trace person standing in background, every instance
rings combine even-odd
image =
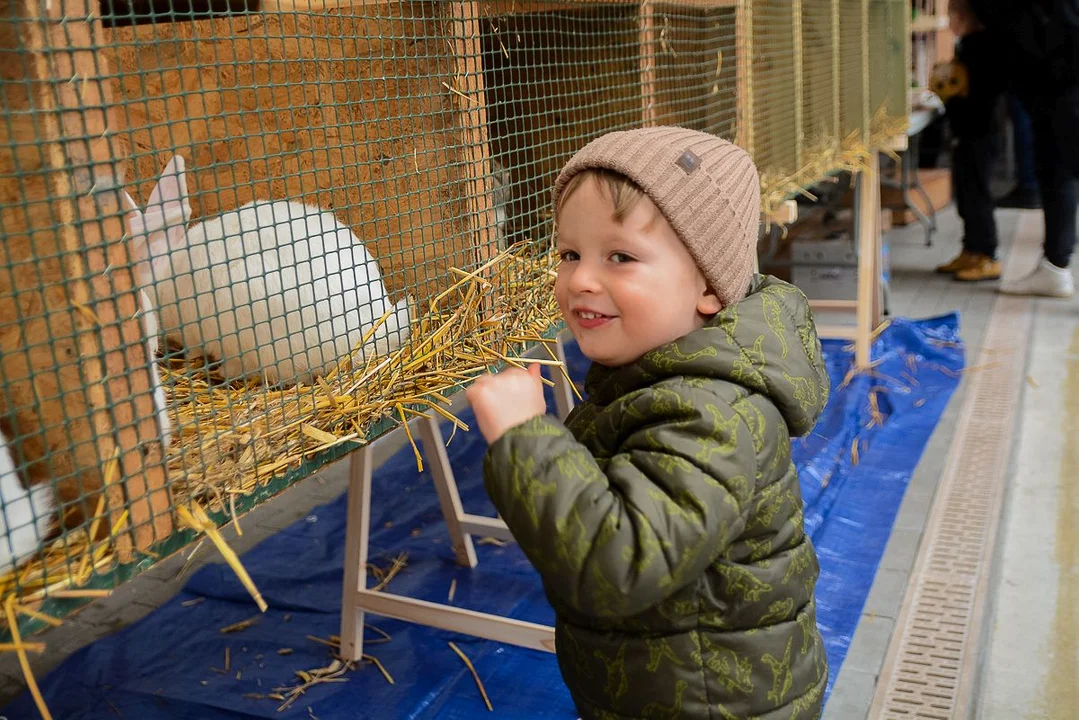
[[[950,0],[949,5],[949,22],[951,30],[958,38],[955,57],[950,66],[951,76],[961,89],[953,96],[943,96],[947,119],[955,139],[951,151],[954,190],[957,209],[963,224],[962,250],[956,258],[937,268],[938,272],[951,275],[959,282],[1000,280],[1002,265],[997,256],[999,242],[994,213],[996,204],[991,192],[992,173],[1000,150],[1000,128],[996,111],[1003,91],[1000,57],[992,36],[976,18],[967,0]]]
[[[1040,190],[1034,158],[1033,131],[1030,117],[1020,100],[1013,93],[1009,93],[1007,99],[1008,110],[1012,126],[1013,152],[1016,168],[1016,185],[996,202],[997,208],[1008,209],[1041,210]]]
[[[1075,180],[1079,175],[1079,0],[950,0],[968,4],[979,22],[991,36],[1000,56],[1009,60],[1001,65],[1004,87],[1015,94],[1030,115],[1034,144],[1034,159],[1045,221],[1043,256],[1037,267],[1018,280],[1002,285],[1001,293],[1068,298],[1075,294],[1074,279],[1069,268],[1076,244],[1078,194]]]

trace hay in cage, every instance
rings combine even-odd
[[[227,385],[201,362],[178,357],[158,364],[176,433],[166,459],[174,506],[178,511],[194,504],[234,518],[236,497],[248,496],[338,445],[364,445],[376,424],[389,418],[400,423],[421,415],[445,417],[456,429],[470,429],[449,411],[449,396],[480,374],[506,363],[536,362],[517,358],[517,351],[533,343],[549,343],[560,322],[553,291],[556,258],[552,252],[539,254],[517,245],[471,273],[454,267],[457,281],[430,301],[427,312],[412,322],[411,340],[388,355],[371,357],[362,365],[351,363],[352,354],[340,359],[332,372],[312,383],[281,389],[268,388],[255,380]],[[116,564],[115,538],[128,528],[126,511],[103,539],[92,542],[106,516],[103,493],[91,524],[58,537],[40,555],[0,578],[0,599],[14,594],[19,604],[37,603],[48,597],[96,597],[108,592],[89,587]],[[481,306],[493,297],[490,314]],[[119,473],[115,463],[105,473]]]
[[[239,386],[226,386],[206,374],[204,366],[177,359],[161,372],[179,437],[167,454],[169,475],[175,502],[182,505],[191,499],[206,500],[211,510],[227,512],[231,495],[245,495],[323,452],[344,444],[362,445],[374,424],[389,417],[402,422],[416,416],[434,413],[451,421],[457,429],[469,429],[447,410],[450,395],[478,375],[512,359],[515,349],[529,342],[543,342],[559,321],[552,290],[554,267],[552,252],[534,257],[513,251],[501,254],[473,274],[457,269],[458,281],[430,301],[428,312],[411,326],[415,339],[388,355],[371,357],[364,365],[353,365],[350,356],[341,359],[334,371],[314,382],[280,390],[269,389],[254,380]],[[481,307],[486,293],[496,289],[493,314],[485,317]]]
[[[766,223],[773,225],[782,214],[781,205],[792,196],[801,195],[814,199],[807,189],[813,184],[831,173],[842,172],[858,173],[865,168],[871,156],[870,148],[876,148],[894,156],[890,146],[897,136],[903,135],[909,126],[909,118],[890,115],[886,106],[881,106],[873,117],[868,145],[861,137],[860,131],[851,131],[839,144],[826,135],[816,140],[807,141],[804,154],[806,163],[795,172],[788,174],[765,171],[760,172],[762,213]]]

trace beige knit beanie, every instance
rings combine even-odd
[[[760,220],[760,185],[757,170],[748,153],[730,142],[705,133],[673,126],[663,126],[608,133],[594,140],[574,155],[558,176],[553,190],[556,209],[561,194],[572,177],[586,169],[607,169],[623,174],[640,186],[662,212],[687,247],[711,287],[725,307],[744,299],[753,275]]]

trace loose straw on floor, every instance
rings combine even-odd
[[[44,701],[30,667],[25,648],[22,644],[15,612],[15,595],[9,595],[4,604],[5,614],[7,619],[20,666],[25,680],[37,707],[44,720],[52,720],[52,717]]]
[[[236,554],[227,544],[214,523],[208,516],[203,508],[197,502],[192,501],[190,510],[182,505],[177,507],[176,511],[180,518],[188,527],[199,532],[204,532],[214,544],[249,592],[262,612],[266,612],[268,606]]]

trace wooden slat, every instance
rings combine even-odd
[[[829,312],[830,311],[854,311],[857,307],[857,300],[851,300],[813,299],[810,302],[810,306],[813,311]]]
[[[837,140],[843,138],[842,97],[842,78],[840,20],[840,0],[831,0],[832,67],[833,135]]]
[[[640,0],[579,0],[575,3],[564,0],[482,0],[480,4],[484,17],[527,14],[543,12],[584,10],[591,6],[642,4]],[[738,4],[739,0],[676,0],[672,2],[662,2],[663,7],[676,10],[680,8],[699,9],[710,9],[732,7]]]
[[[657,53],[655,28],[654,7],[652,0],[642,0],[639,5],[638,20],[638,43],[642,122],[642,127],[650,127],[655,125],[656,119],[656,57]]]
[[[370,510],[373,460],[372,447],[368,445],[353,453],[350,459],[350,476],[347,503],[344,578],[340,637],[342,658],[359,662],[363,653],[363,611],[354,606],[355,594],[366,589],[368,542],[370,530]]]
[[[772,219],[776,223],[783,225],[789,225],[794,223],[798,218],[798,206],[796,200],[786,200],[781,203]]]
[[[110,124],[111,88],[106,78],[112,73],[97,48],[104,44],[96,3],[85,0],[58,0],[40,5],[28,0],[33,60],[39,74],[40,100],[49,135],[62,140],[49,146],[50,190],[60,205],[68,293],[71,303],[87,310],[74,313],[84,372],[85,391],[90,404],[101,468],[118,452],[136,548],[143,549],[172,532],[169,496],[153,402],[149,366],[124,233],[117,190],[121,183],[114,170]],[[109,492],[110,519],[115,524],[124,508],[119,494]],[[130,540],[117,539],[117,551],[123,563],[132,560]]]
[[[470,514],[462,514],[460,522],[461,528],[468,534],[495,538],[508,541],[513,541],[514,537],[502,519]]]
[[[532,623],[382,592],[365,591],[356,592],[355,604],[368,612],[397,619],[531,649],[548,652],[555,652],[555,635],[552,627]]]
[[[792,100],[794,106],[795,144],[794,168],[804,168],[805,157],[804,102],[805,91],[804,82],[803,13],[803,0],[791,0],[792,30],[792,73],[794,77],[795,89],[795,95]]]
[[[870,338],[878,313],[880,236],[879,229],[880,203],[879,152],[870,152],[867,166],[859,175],[857,240],[859,252],[858,266],[857,331],[855,338],[856,363],[858,367],[867,367],[870,362]]]
[[[474,568],[478,563],[472,539],[461,523],[464,512],[453,472],[442,435],[439,429],[437,416],[428,418],[423,418],[418,421],[431,474],[437,493],[443,516],[445,520],[457,561],[462,566]]]
[[[736,144],[753,156],[755,149],[755,141],[753,129],[754,112],[752,67],[753,63],[753,27],[752,0],[738,0],[736,8],[736,100]]]
[[[461,125],[467,163],[469,203],[472,222],[474,251],[471,260],[476,268],[483,267],[497,252],[495,241],[495,218],[490,185],[491,165],[487,126],[487,105],[483,72],[480,22],[482,11],[480,2],[456,1],[452,3],[456,59],[454,89],[462,95],[458,97],[461,107]],[[490,311],[490,304],[485,302],[485,310]]]
[[[575,405],[576,395],[571,385],[563,337],[557,337],[554,353],[557,359],[562,362],[566,370],[564,374],[556,368],[551,369],[554,383],[554,391],[557,414],[560,420],[565,421]]]
[[[864,143],[869,145],[873,109],[870,108],[871,87],[870,72],[870,62],[871,58],[869,40],[869,0],[861,0],[860,9],[860,25],[862,30],[861,45],[861,54],[862,58],[861,67],[862,102],[862,130]]]
[[[858,329],[852,325],[818,325],[817,330],[819,337],[824,338],[850,340],[856,340]]]

